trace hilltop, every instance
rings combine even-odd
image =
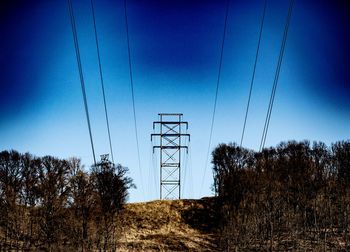
[[[218,249],[216,228],[217,230],[218,218],[215,209],[217,205],[215,198],[204,198],[197,200],[160,200],[142,203],[132,203],[126,204],[122,214],[122,234],[119,240],[118,251],[217,251]]]

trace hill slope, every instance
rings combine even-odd
[[[215,198],[204,198],[197,200],[172,200],[174,201],[163,200],[141,203],[134,203],[126,204],[122,217],[122,235],[119,241],[118,251],[213,251],[217,251],[217,238],[215,230],[217,226],[217,218],[215,208]]]

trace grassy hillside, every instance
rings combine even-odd
[[[122,215],[122,234],[119,241],[119,247],[118,251],[206,251],[218,251],[217,243],[216,230],[218,223],[215,208],[215,198],[205,198],[197,200],[173,200],[175,201],[160,200],[142,203],[131,203],[126,205]]]

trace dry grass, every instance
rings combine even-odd
[[[160,200],[142,203],[135,203],[127,204],[123,211],[121,223],[122,228],[118,251],[217,251],[217,238],[215,232],[218,223],[215,208],[215,198],[204,198],[199,200],[175,200],[171,201],[165,200]]]

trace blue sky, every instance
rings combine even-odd
[[[204,172],[220,52],[225,10],[225,1],[208,0],[152,1],[128,0],[128,8],[131,54],[133,67],[136,109],[141,156],[142,177],[138,167],[132,110],[124,16],[123,1],[99,0],[95,5],[111,130],[115,159],[123,165],[129,167],[131,176],[138,187],[130,192],[130,201],[158,199],[156,156],[152,156],[150,138],[152,123],[160,112],[181,112],[188,123],[191,136],[191,149],[186,168],[186,177],[183,197],[196,198],[212,194],[210,187],[212,183],[211,166],[207,164],[203,190],[200,186]],[[74,156],[80,157],[87,169],[92,162],[92,158],[66,1],[32,1],[17,0],[0,4],[0,149],[15,149],[22,152],[28,151],[36,155],[52,155],[63,158]],[[296,0],[293,13],[266,145],[274,145],[283,140],[318,140],[328,143],[349,138],[350,112],[349,34],[349,5],[344,1],[334,1]],[[257,43],[260,20],[263,8],[263,1],[232,1],[230,6],[218,101],[211,148],[222,142],[239,142],[240,138]],[[247,148],[258,149],[260,141],[288,9],[288,1],[268,0],[265,23],[244,144]],[[97,59],[89,0],[73,0],[76,19],[93,134],[97,155],[109,152],[101,89],[99,81]]]

